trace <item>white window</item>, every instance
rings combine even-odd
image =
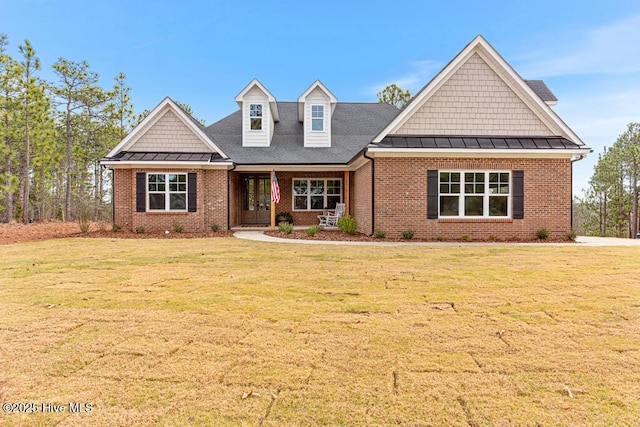
[[[439,217],[507,217],[511,216],[510,207],[511,203],[510,176],[510,172],[444,171],[439,172]]]
[[[324,105],[312,105],[311,107],[312,127],[312,131],[324,131]]]
[[[148,211],[187,211],[187,173],[149,173],[147,176],[147,203]]]
[[[309,179],[293,179],[293,210],[299,211],[302,210],[314,210],[335,209],[337,203],[342,202],[341,179],[318,179],[313,178]]]
[[[262,130],[262,116],[263,118],[262,104],[249,104],[250,127],[251,130]]]

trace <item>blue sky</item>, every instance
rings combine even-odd
[[[195,116],[211,123],[236,110],[234,96],[256,76],[280,101],[293,101],[318,78],[342,101],[376,101],[376,91],[394,81],[415,93],[478,34],[482,34],[525,79],[544,79],[560,101],[554,109],[595,152],[574,166],[574,191],[585,188],[597,157],[605,145],[610,146],[631,121],[640,121],[640,2],[634,1],[476,1],[294,1],[95,1],[0,0],[0,32],[9,35],[9,52],[17,57],[17,46],[29,38],[42,61],[42,78],[53,80],[51,65],[60,57],[75,61],[86,60],[101,77],[101,84],[108,88],[119,71],[125,72],[137,112],[152,108],[166,96],[191,105]]]

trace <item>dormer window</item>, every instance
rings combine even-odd
[[[312,131],[324,131],[324,105],[311,105],[312,127]]]
[[[250,104],[250,109],[249,113],[250,119],[250,130],[262,130],[262,116],[263,118],[262,112],[262,104]]]

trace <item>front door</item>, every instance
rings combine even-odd
[[[242,192],[241,197],[241,224],[270,224],[271,215],[270,214],[270,176],[267,174],[255,174],[250,175],[241,175]]]

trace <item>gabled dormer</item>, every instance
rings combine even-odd
[[[274,123],[279,121],[279,117],[276,99],[257,79],[253,79],[235,98],[242,112],[242,143],[243,147],[269,147],[273,136],[274,127]]]
[[[304,133],[304,147],[331,147],[331,118],[337,102],[337,98],[317,79],[298,99],[298,120],[303,123]]]

